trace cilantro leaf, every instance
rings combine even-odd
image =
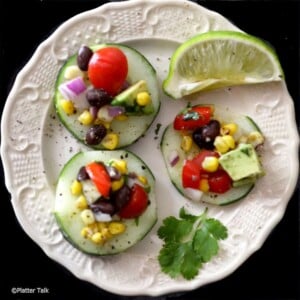
[[[218,220],[210,218],[211,219],[206,219],[205,224],[205,225],[210,233],[218,240],[222,239],[222,240],[227,238],[228,235],[227,228]]]
[[[212,257],[218,253],[219,246],[218,245],[217,241],[209,232],[204,226],[203,228],[201,228],[195,233],[193,247],[196,253],[198,253],[201,257],[203,261],[204,262],[208,262]]]
[[[201,256],[194,251],[192,242],[188,242],[184,244],[184,248],[185,252],[181,264],[181,268],[180,270],[183,277],[188,280],[193,279],[199,273],[199,269],[202,267],[202,263]]]
[[[182,263],[185,250],[184,249],[184,245],[183,245],[179,243],[169,242],[171,243],[166,244],[160,251],[158,259],[163,272],[168,274],[171,278],[174,278],[180,275],[181,270],[181,263]]]
[[[192,242],[181,243],[171,242],[165,245],[167,246],[162,248],[159,254],[159,262],[163,272],[167,273],[171,278],[175,278],[181,274],[184,278],[188,279],[192,279],[197,275],[200,268],[202,264],[201,258],[193,249]]]
[[[187,214],[183,206],[180,210],[179,215],[180,218],[185,220],[189,220],[194,223],[198,218],[199,217],[189,214]]]
[[[186,213],[185,209],[182,207],[179,214],[180,220],[172,216],[163,220],[163,224],[158,231],[158,235],[164,242],[163,246],[159,253],[158,259],[162,271],[171,277],[174,278],[181,276],[188,280],[193,279],[198,273],[204,263],[209,261],[217,254],[219,249],[218,240],[227,238],[227,228],[218,220],[211,218],[207,218],[207,209],[201,214],[197,216]]]
[[[184,237],[191,231],[194,223],[188,220],[179,220],[172,216],[167,218],[163,221],[163,225],[159,228],[158,233],[159,238],[160,238],[167,242],[172,241],[179,241]]]

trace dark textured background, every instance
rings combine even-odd
[[[1,299],[31,299],[35,298],[44,299],[101,299],[126,300],[130,299],[141,300],[149,297],[123,297],[107,293],[90,284],[79,280],[63,267],[49,259],[43,252],[24,232],[17,221],[10,203],[10,197],[4,185],[4,175],[0,167],[1,185],[0,216],[1,256],[1,268],[0,295]],[[252,299],[289,300],[300,299],[299,292],[299,187],[290,201],[283,219],[274,229],[260,250],[255,253],[236,271],[225,279],[190,292],[153,298],[154,300],[173,299],[177,300],[190,299]],[[29,59],[38,45],[52,33],[61,23],[78,13],[98,6],[108,1],[74,0],[19,0],[11,0],[0,3],[0,98],[1,112],[16,75]],[[295,102],[297,113],[297,121],[299,126],[299,99],[300,83],[299,78],[300,2],[294,1],[198,1],[201,5],[221,13],[244,31],[260,37],[270,42],[275,48],[279,56],[286,75],[287,86]],[[14,295],[10,292],[12,287],[34,288],[46,286],[49,290],[49,294],[20,294]]]

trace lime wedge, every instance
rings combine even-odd
[[[241,32],[229,31],[213,31],[198,35],[184,42],[174,53],[171,58],[168,76],[163,83],[163,88],[166,94],[176,99],[196,92],[214,89],[222,87],[237,85],[258,83],[283,80],[284,76],[279,60],[273,48],[259,38]]]

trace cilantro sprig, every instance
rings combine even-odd
[[[162,249],[160,250],[158,259],[162,271],[167,274],[172,278],[175,278],[181,275],[186,279],[189,280],[193,279],[197,275],[203,264],[210,260],[217,254],[219,249],[218,240],[222,240],[227,238],[227,229],[219,220],[207,217],[207,209],[201,214],[197,216],[186,213],[184,207],[182,207],[179,214],[180,219],[170,216],[163,220],[163,224],[158,231],[158,235],[164,242]]]

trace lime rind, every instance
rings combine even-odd
[[[284,79],[284,74],[277,55],[274,49],[268,44],[261,39],[245,33],[236,31],[211,31],[193,37],[179,46],[171,57],[168,76],[163,83],[163,89],[166,94],[175,99],[200,91],[205,91],[222,87],[235,85],[259,83],[273,81],[278,81]]]

